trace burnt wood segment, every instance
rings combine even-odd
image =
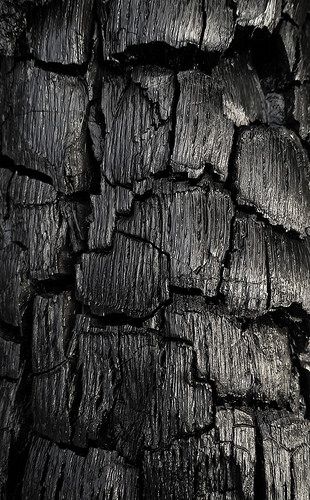
[[[254,498],[255,432],[253,418],[245,409],[231,409],[217,408],[214,428],[210,432],[202,434],[201,437],[175,440],[168,449],[146,452],[143,461],[143,490],[144,498],[164,499],[172,499],[177,498],[181,500],[201,498]]]
[[[228,267],[225,267],[221,286],[221,290],[224,295],[228,309],[235,314],[242,316],[245,315],[261,315],[266,311],[268,302],[267,265],[265,230],[264,224],[257,220],[255,216],[237,214],[236,218],[234,222],[232,245],[230,249]]]
[[[17,380],[21,373],[22,364],[21,355],[21,344],[14,339],[10,339],[10,334],[1,331],[0,342],[0,377]]]
[[[271,33],[276,28],[281,16],[282,0],[263,0],[259,2],[255,0],[237,0],[236,5],[236,11],[238,22],[241,26],[251,26],[259,28],[267,28]]]
[[[153,196],[144,201],[133,203],[133,216],[120,218],[117,227],[120,231],[140,238],[153,244],[169,255],[171,270],[171,285],[184,288],[197,288],[207,295],[215,295],[219,284],[222,264],[229,245],[230,231],[230,225],[234,211],[231,199],[228,193],[207,183],[192,187],[188,182],[177,182],[161,181],[153,184]]]
[[[283,13],[287,14],[293,22],[300,26],[304,24],[307,14],[309,10],[309,5],[307,0],[286,0],[284,3],[283,9]]]
[[[0,260],[1,264],[0,277],[0,318],[7,323],[16,326],[20,326],[23,314],[27,306],[31,293],[31,285],[28,276],[29,271],[26,251],[14,244],[10,244],[0,250]]]
[[[197,70],[192,70],[178,73],[178,79],[180,87],[180,94],[177,107],[176,116],[175,142],[171,159],[173,172],[186,172],[189,177],[196,178],[202,174],[205,168],[215,172],[222,180],[226,179],[228,171],[228,161],[231,152],[234,128],[233,122],[224,115],[223,93],[220,82]]]
[[[67,193],[87,189],[89,185],[88,159],[86,152],[86,133],[88,98],[86,86],[82,79],[61,75],[40,69],[29,62],[21,62],[15,66],[13,70],[6,75],[5,82],[6,107],[7,116],[2,128],[2,152],[13,160],[17,164],[40,172],[49,176],[52,180],[56,189]]]
[[[86,63],[90,53],[90,45],[92,32],[93,0],[63,0],[51,2],[49,6],[37,10],[35,16],[29,35],[29,44],[30,50],[35,58],[47,62],[59,63],[66,65],[72,64],[81,65]]]
[[[80,454],[69,449],[61,448],[47,440],[34,437],[30,450],[24,478],[22,495],[24,499],[42,498],[46,499],[56,498],[57,494],[60,498],[75,499],[96,498],[108,498],[136,500],[138,496],[138,469],[128,464],[116,452],[90,447],[86,454]]]
[[[288,229],[293,229],[303,235],[309,230],[310,220],[309,159],[299,140],[295,134],[283,127],[255,127],[241,131],[239,135],[236,158],[236,167],[237,171],[236,184],[238,190],[237,203],[254,206],[256,210],[264,215],[272,224],[281,225]]]
[[[12,179],[8,193],[10,205],[9,221],[11,228],[11,235],[12,241],[20,245],[28,250],[27,255],[29,259],[29,273],[32,279],[43,280],[70,272],[70,259],[67,247],[67,237],[68,227],[66,219],[62,215],[57,197],[57,193],[51,185],[25,176],[15,175]]]
[[[267,499],[276,498],[294,498],[307,499],[309,495],[310,486],[308,470],[310,461],[309,448],[309,431],[310,433],[309,421],[305,420],[299,416],[291,414],[287,412],[277,412],[265,412],[259,415],[259,424],[262,441],[264,465],[265,469],[265,494]]]
[[[145,446],[154,448],[170,443],[176,436],[190,434],[209,425],[212,418],[212,405],[211,390],[208,384],[195,382],[191,373],[193,358],[193,350],[188,346],[180,345],[176,342],[164,343],[154,331],[127,326],[119,327],[100,327],[95,321],[83,316],[78,316],[76,326],[76,348],[71,353],[77,352],[77,369],[80,374],[82,387],[74,435],[74,442],[77,446],[84,447],[90,442],[97,441],[102,444],[111,439],[120,453],[132,460],[137,457]]]
[[[299,133],[302,139],[310,143],[310,84],[306,83],[300,87],[296,87],[294,90],[294,104],[293,115],[295,119],[299,124]]]
[[[274,402],[285,407],[297,408],[299,400],[299,393],[297,373],[293,367],[291,358],[288,331],[275,325],[262,321],[254,322],[247,329],[234,318],[225,315],[222,311],[215,308],[208,308],[201,297],[190,297],[175,296],[172,305],[167,308],[166,317],[166,335],[171,338],[187,340],[193,344],[196,362],[196,374],[200,379],[211,380],[215,383],[216,391],[218,396],[225,399],[236,398],[266,402]]]
[[[134,182],[143,180],[152,174],[166,170],[170,153],[169,139],[171,130],[171,109],[174,93],[174,77],[171,71],[154,67],[136,69],[132,76],[107,74],[103,77],[102,92],[102,110],[105,120],[105,131],[104,152],[102,166],[102,173],[111,183],[120,185],[131,186]]]
[[[77,267],[77,296],[80,301],[88,305],[94,314],[102,316],[115,313],[135,318],[144,318],[153,314],[158,308],[166,303],[169,298],[169,263],[167,255],[151,244],[120,233],[115,235],[112,249],[108,252],[83,254],[80,263]],[[127,275],[130,279],[124,279]]]

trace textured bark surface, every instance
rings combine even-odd
[[[0,499],[203,500],[310,500],[310,0],[1,0],[0,5],[0,110],[1,114],[0,223]]]

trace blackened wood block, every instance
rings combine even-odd
[[[176,436],[189,434],[202,429],[210,424],[212,417],[212,397],[209,384],[195,381],[192,374],[193,350],[188,346],[160,342],[158,335],[154,331],[127,326],[119,327],[103,327],[87,317],[78,316],[76,326],[76,334],[77,368],[81,382],[81,397],[78,409],[74,437],[74,442],[77,446],[84,447],[91,441],[103,443],[110,439],[115,442],[116,450],[133,461],[137,458],[145,446],[154,448],[171,442]]]
[[[310,226],[310,199],[309,176],[309,161],[305,151],[296,135],[292,132],[283,127],[254,127],[240,132],[237,148],[236,163],[237,174],[236,183],[238,191],[238,203],[254,206],[256,210],[263,214],[272,224],[281,225],[287,230],[292,229],[304,235]]]
[[[170,338],[188,341],[193,344],[195,353],[196,373],[200,379],[212,380],[215,384],[217,394],[222,398],[236,398],[273,403],[294,409],[298,406],[299,398],[299,390],[297,374],[292,363],[287,329],[261,321],[255,322],[246,328],[234,318],[225,315],[216,308],[208,308],[201,297],[192,297],[174,296],[172,304],[167,308],[166,317],[166,335]]]
[[[29,271],[31,278],[38,280],[48,279],[63,274],[68,274],[70,270],[70,260],[67,247],[67,235],[68,227],[67,222],[62,216],[57,198],[57,193],[51,185],[25,176],[15,175],[11,182],[9,191],[10,207],[9,221],[11,225],[12,240],[28,249]]]
[[[136,201],[133,206],[133,217],[122,217],[117,224],[119,230],[128,234],[142,238],[161,248],[170,257],[171,269],[171,284],[178,287],[189,288],[197,288],[207,295],[215,295],[219,284],[222,265],[229,244],[231,220],[234,212],[232,201],[228,193],[209,184],[195,187],[186,182],[173,182],[165,181],[153,184],[153,196],[149,197],[143,201]]]
[[[68,348],[71,337],[71,331],[74,321],[74,301],[70,292],[64,292],[58,295],[42,296],[36,296],[34,300],[33,309],[32,355],[32,372],[37,373],[44,372],[52,369],[65,362]]]
[[[121,76],[110,74],[106,74],[103,79],[102,94],[102,109],[105,119],[105,132],[104,155],[102,165],[102,174],[112,183],[126,186],[130,186],[136,181],[140,181],[155,173],[165,170],[168,163],[170,152],[169,140],[171,128],[170,114],[174,93],[173,73],[169,70],[152,67],[147,70],[140,68],[136,69],[132,77]]]
[[[177,107],[176,120],[175,141],[171,160],[173,172],[186,172],[189,177],[197,178],[202,174],[205,168],[215,172],[222,180],[226,179],[228,171],[228,161],[231,152],[234,128],[233,122],[224,115],[223,94],[220,83],[206,74],[196,70],[178,72],[178,79],[180,87],[180,94]]]
[[[101,24],[103,28],[103,36],[104,40],[103,47],[104,57],[123,52],[132,46],[144,44],[152,42],[162,42],[177,48],[186,46],[189,44],[199,45],[203,29],[203,11],[202,4],[195,0],[191,0],[187,2],[180,0],[174,3],[168,3],[164,0],[155,0],[152,4],[148,4],[141,0],[119,0],[106,2],[101,0]]]
[[[149,243],[118,233],[114,237],[113,248],[108,252],[103,254],[95,253],[83,254],[80,263],[77,267],[77,296],[79,300],[88,305],[94,314],[103,316],[107,314],[124,314],[131,317],[140,318],[146,317],[152,314],[169,299],[168,285],[169,281],[169,265],[167,255]]]
[[[279,30],[279,34],[282,40],[286,55],[290,71],[293,72],[295,68],[298,55],[298,48],[300,35],[300,31],[297,26],[290,21],[285,19],[283,19]]]
[[[300,87],[296,87],[294,90],[294,106],[293,115],[295,119],[299,122],[299,133],[302,139],[307,141],[309,144],[310,140],[310,84],[306,83]]]
[[[310,275],[310,242],[308,237],[304,240],[294,239],[282,234],[275,233],[270,230],[268,241],[268,257],[270,273],[271,308],[284,307],[288,307],[293,304],[300,304],[306,312],[310,313],[310,295],[309,291]]]
[[[80,454],[70,449],[62,448],[42,438],[34,438],[30,450],[24,475],[22,497],[26,499],[42,498],[46,500],[58,497],[72,500],[98,498],[106,499],[110,498],[122,500],[138,500],[138,469],[128,464],[115,452],[90,447],[86,454]]]
[[[86,63],[90,53],[90,47],[92,26],[93,6],[93,0],[63,0],[60,2],[51,2],[48,8],[38,9],[28,37],[30,49],[35,58],[46,62],[50,62],[62,64],[75,64],[80,65]]]
[[[266,122],[266,104],[265,99],[257,73],[249,60],[246,57],[238,56],[228,59],[223,59],[212,73],[212,77],[217,84],[222,86],[224,91],[223,98],[223,110],[225,115],[234,122],[237,126],[248,125],[252,122],[257,121]]]
[[[22,62],[17,64],[12,72],[5,78],[6,106],[8,110],[8,114],[2,129],[2,153],[13,159],[15,163],[36,170],[51,177],[56,189],[65,192],[72,192],[87,189],[89,185],[88,160],[86,153],[86,131],[88,98],[86,84],[82,79],[66,76],[43,70],[34,66],[33,62]],[[18,135],[14,132],[19,129]]]
[[[235,314],[249,316],[258,316],[266,312],[268,301],[267,270],[266,241],[265,228],[263,223],[257,220],[255,216],[238,214],[234,223],[232,247],[230,249],[230,253],[228,265],[224,270],[221,291],[224,295],[229,310]]]
[[[4,377],[9,379],[13,379],[17,380],[21,373],[21,344],[18,342],[10,338],[10,336],[1,331],[0,342],[0,377]]]
[[[279,21],[281,16],[282,4],[282,0],[263,0],[258,2],[255,0],[237,0],[237,7],[236,11],[238,24],[242,26],[252,26],[260,28],[267,28],[271,32],[273,32]]]
[[[0,318],[6,322],[15,326],[20,326],[23,314],[27,306],[28,300],[31,294],[31,287],[28,275],[27,253],[17,245],[11,244],[0,250],[0,260],[1,264],[0,273]]]
[[[186,439],[176,439],[169,448],[156,451],[147,451],[144,456],[143,465],[143,498],[166,499],[173,499],[177,498],[181,500],[203,498],[223,500],[229,498],[254,498],[255,437],[255,432],[253,419],[247,411],[242,409],[227,409],[217,408],[215,423],[215,428],[199,437],[193,437]]]
[[[308,17],[301,32],[299,50],[299,55],[297,67],[296,79],[302,82],[308,81],[310,77],[310,21],[309,17]]]
[[[309,475],[310,455],[309,451],[310,437],[310,430],[309,421],[305,420],[301,417],[287,412],[278,412],[274,411],[261,413],[259,417],[260,431],[262,440],[265,480],[265,498],[269,499],[278,498],[297,498],[303,500],[309,499],[310,484]]]
[[[116,218],[118,214],[125,214],[130,212],[133,199],[133,192],[126,188],[121,186],[114,187],[103,179],[101,183],[101,194],[91,196],[91,202],[93,208],[89,230],[88,246],[90,250],[102,249],[103,250],[111,246],[116,224]]]
[[[32,381],[32,389],[31,404],[34,430],[39,434],[61,443],[69,443],[71,434],[70,415],[70,411],[74,394],[72,385],[70,385],[71,377],[70,367],[68,363],[62,365],[55,369],[39,374],[34,375]]]
[[[205,15],[205,26],[201,43],[201,48],[209,52],[224,52],[228,47],[233,39],[235,28],[234,14],[233,10],[225,0],[203,0]]]

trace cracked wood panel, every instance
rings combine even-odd
[[[101,106],[105,119],[105,132],[104,149],[102,165],[102,173],[111,183],[126,186],[130,186],[135,182],[143,180],[152,174],[165,170],[170,156],[170,147],[169,140],[171,129],[171,111],[174,92],[174,77],[171,71],[155,67],[148,68],[136,68],[131,76],[108,74],[103,77]]]
[[[174,499],[203,498],[224,500],[229,494],[229,498],[238,499],[241,495],[245,498],[254,498],[255,433],[253,418],[244,408],[228,409],[217,407],[214,428],[198,437],[176,440],[166,449],[146,452],[143,460],[144,498],[164,499]]]
[[[34,22],[29,33],[29,44],[30,50],[36,59],[46,62],[50,62],[62,64],[72,64],[81,65],[87,62],[90,52],[93,16],[93,0],[63,0],[59,2],[52,1],[49,6],[37,10]]]
[[[161,181],[153,185],[153,196],[144,201],[134,203],[132,217],[121,217],[116,225],[118,230],[127,234],[138,237],[155,245],[169,256],[171,271],[170,282],[172,286],[184,288],[196,288],[201,290],[204,294],[212,296],[216,294],[220,279],[222,264],[229,245],[230,231],[230,225],[234,211],[231,199],[228,193],[214,187],[210,184],[194,186],[184,182],[173,182]]]
[[[207,306],[201,297],[189,297],[176,296],[171,306],[166,309],[166,335],[170,338],[189,341],[194,347],[196,364],[195,368],[197,376],[201,379],[214,381],[217,397],[229,400],[236,398],[272,403],[295,410],[299,403],[299,388],[297,372],[292,363],[288,330],[277,326],[269,321],[260,321],[251,323],[250,327],[245,327],[234,318],[226,315],[219,309]]]
[[[310,224],[310,197],[309,176],[310,168],[307,154],[298,138],[294,133],[283,127],[263,127],[259,126],[246,129],[241,131],[238,138],[236,157],[236,186],[238,190],[237,199],[239,204],[252,206],[273,224],[281,225],[288,230],[292,229],[304,235],[308,233]]]
[[[88,98],[86,84],[82,79],[58,74],[38,68],[31,62],[20,62],[6,74],[5,83],[5,111],[7,115],[2,127],[2,153],[13,159],[15,163],[40,172],[49,176],[52,180],[56,189],[67,193],[87,189],[90,181],[90,174],[88,170],[88,160],[86,152],[86,133]]]
[[[70,499],[107,498],[125,500],[136,500],[138,493],[138,469],[128,464],[114,451],[95,448],[91,448],[84,454],[80,454],[72,450],[62,448],[42,438],[36,437],[32,442],[26,467],[22,494],[25,499],[41,498],[46,500],[57,497]]]

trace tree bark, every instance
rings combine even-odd
[[[310,163],[310,8],[308,0],[97,0],[2,0],[0,7],[1,117],[0,220],[0,495],[2,499],[225,500],[310,500]]]

